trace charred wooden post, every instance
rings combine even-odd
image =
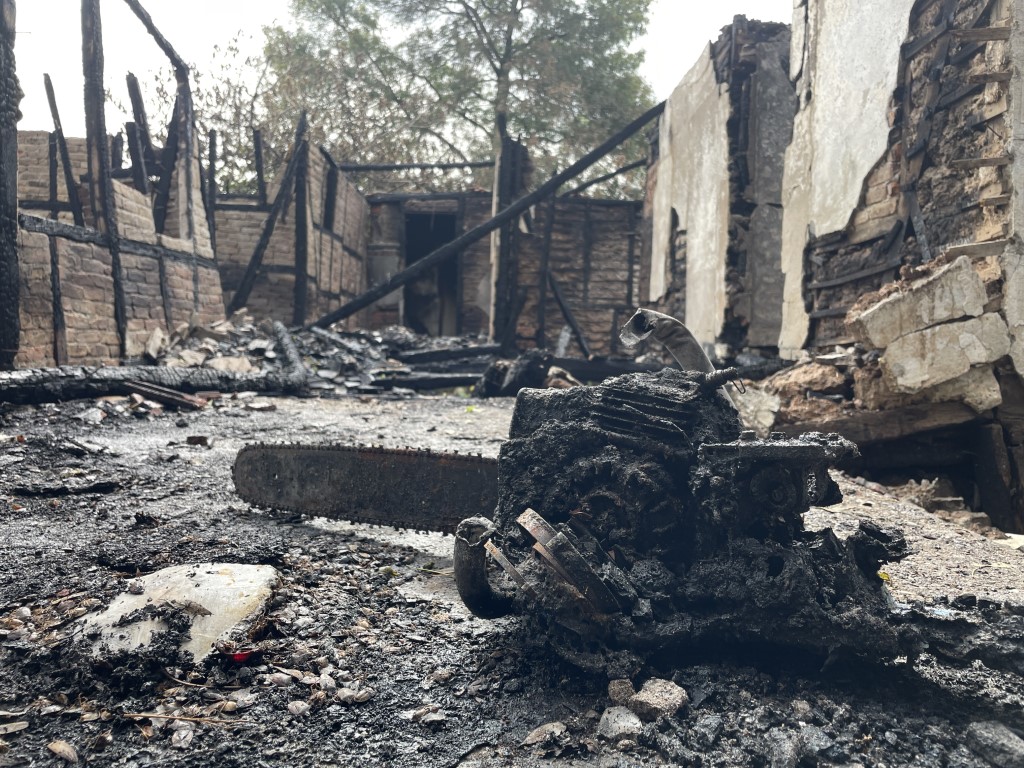
[[[273,204],[264,225],[261,235],[245,272],[226,310],[229,315],[245,306],[249,298],[278,219],[283,211],[297,173],[301,147],[305,139],[307,130],[306,117],[303,113],[298,123],[290,158]]]
[[[50,132],[48,139],[48,199],[52,206],[50,210],[50,217],[54,219],[58,218],[60,210],[57,191],[58,179],[58,151],[56,135],[54,132]]]
[[[62,288],[59,253],[56,238],[49,236],[50,269],[52,305],[53,339],[53,355],[57,366],[67,365],[68,356],[66,322],[63,309]]]
[[[396,274],[386,281],[317,320],[313,325],[325,327],[344,319],[367,307],[418,277],[428,270],[452,257],[506,223],[513,220],[532,206],[553,194],[567,181],[579,175],[622,143],[631,137],[664,111],[665,103],[661,102],[564,170],[554,176],[539,188],[517,200],[489,220],[477,226]]]
[[[216,219],[215,215],[218,193],[216,178],[217,162],[218,158],[217,151],[217,131],[211,129],[208,134],[208,161],[205,202],[207,213],[207,220],[212,251],[216,254]]]
[[[104,60],[99,0],[82,0],[83,70],[85,81],[85,113],[87,138],[90,196],[97,229],[106,235],[111,255],[114,297],[114,311],[121,357],[126,357],[127,325],[123,277],[120,256],[120,243],[111,174],[110,150],[105,123],[105,91],[103,81]]]
[[[566,300],[559,284],[549,269],[547,274],[548,280],[554,296],[567,323],[572,331],[584,357],[590,359],[593,355],[592,351],[588,343],[582,330]]]
[[[293,308],[293,325],[300,326],[306,322],[308,290],[309,284],[309,223],[308,212],[309,154],[309,142],[304,137],[296,147],[297,160],[295,178],[294,196],[295,258],[294,264],[295,274]]]
[[[538,280],[537,328],[535,342],[538,348],[546,348],[546,309],[548,281],[550,277],[550,258],[556,210],[556,195],[551,195],[548,200],[545,217],[545,225]]]
[[[68,146],[64,135],[53,88],[52,82],[48,74],[44,74],[44,85],[54,125],[54,129],[69,201],[76,226],[85,226],[84,215],[72,166]]]
[[[17,122],[20,116],[19,105],[22,95],[16,72],[14,52],[16,17],[14,0],[0,0],[0,370],[13,370],[20,340],[20,274],[18,254],[17,146]]]
[[[514,218],[504,224],[495,231],[496,245],[493,251],[495,261],[493,265],[493,295],[491,305],[491,336],[502,345],[504,355],[510,355],[515,353],[515,338],[517,298],[519,291],[517,254],[514,246],[517,233],[516,223]],[[496,189],[496,212],[505,209],[522,193],[525,179],[525,167],[528,162],[525,147],[502,132],[502,146],[498,169],[498,181]]]
[[[161,173],[157,186],[157,191],[153,203],[154,222],[157,233],[163,234],[165,230],[167,211],[170,197],[171,185],[175,166],[177,162],[179,144],[178,133],[180,101],[176,99],[168,127],[166,142],[160,160]]]
[[[155,168],[157,164],[157,158],[152,143],[147,116],[138,80],[134,74],[129,73],[126,78],[132,110],[134,123],[146,166],[150,168]]]
[[[129,153],[132,165],[132,176],[134,187],[148,198],[150,194],[150,187],[144,149],[137,124],[129,121],[126,125],[126,131]]]

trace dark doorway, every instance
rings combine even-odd
[[[435,336],[458,335],[459,289],[458,257],[452,257],[438,267],[430,270],[416,280],[405,286],[404,293],[404,324],[416,332]],[[452,214],[416,214],[410,213],[405,215],[405,262],[408,267],[443,245],[455,239],[457,233],[456,216]]]

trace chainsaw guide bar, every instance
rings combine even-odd
[[[326,445],[278,444],[253,444],[241,448],[232,470],[237,493],[244,501],[257,506],[352,522],[385,525],[411,530],[453,533],[459,522],[467,517],[491,514],[497,505],[497,459],[416,449]]]

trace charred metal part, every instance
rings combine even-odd
[[[487,545],[495,530],[493,523],[485,517],[471,517],[461,521],[456,529],[453,555],[456,587],[466,607],[477,617],[492,619],[508,615],[513,609],[512,595],[493,588],[488,578],[486,556]]]
[[[329,445],[289,445],[255,444],[241,448],[232,471],[236,489],[243,499],[255,505],[336,519],[453,534],[459,521],[495,507],[497,464],[494,459],[421,450]]]
[[[680,321],[668,315],[647,309],[639,308],[621,330],[620,339],[626,346],[632,346],[645,339],[652,337],[666,347],[683,370],[709,373],[715,370],[707,354],[686,326]]]

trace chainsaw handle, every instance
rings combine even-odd
[[[484,517],[471,517],[460,522],[455,532],[454,559],[454,577],[459,594],[466,607],[477,617],[489,619],[500,618],[513,612],[513,601],[511,595],[493,588],[487,576],[486,545],[496,530],[492,521]]]

